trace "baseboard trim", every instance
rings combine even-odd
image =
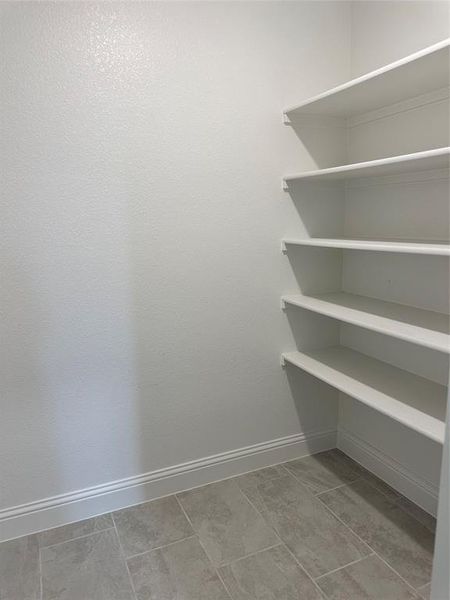
[[[339,429],[337,437],[337,447],[370,471],[431,514],[436,515],[439,491],[433,484],[420,478],[394,459],[352,433],[344,429]]]
[[[187,462],[174,466],[84,489],[0,510],[0,541],[4,541],[102,514],[237,475],[253,470],[336,447],[336,429],[317,432],[301,433]]]

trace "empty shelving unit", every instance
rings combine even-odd
[[[297,349],[282,353],[282,364],[300,371],[335,388],[339,403],[339,426],[338,445],[432,513],[436,507],[436,490],[415,491],[396,467],[403,447],[409,446],[409,474],[413,472],[416,458],[435,470],[444,440],[447,403],[448,356],[450,352],[449,283],[449,39],[321,94],[284,111],[284,120],[302,141],[312,139],[317,131],[327,150],[321,153],[320,145],[303,142],[317,168],[284,176],[282,185],[298,211],[299,221],[281,242],[295,274],[297,289],[282,294],[282,308],[286,311]]]

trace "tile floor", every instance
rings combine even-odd
[[[416,600],[429,599],[435,520],[336,449],[216,483],[99,517],[0,544],[0,600]]]

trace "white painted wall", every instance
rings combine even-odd
[[[349,78],[350,10],[346,2],[104,3],[1,3],[1,51],[4,68],[1,85],[2,242],[1,289],[4,318],[1,335],[0,508],[7,508],[296,433],[333,429],[337,423],[334,393],[312,379],[295,375],[289,380],[279,366],[279,352],[295,347],[289,323],[279,308],[279,294],[297,289],[289,261],[280,254],[279,241],[299,215],[280,188],[281,174],[308,168],[315,162],[290,129],[281,125],[281,108]]]
[[[431,600],[440,600],[444,598],[450,597],[450,573],[449,569],[450,559],[450,436],[450,413],[448,410],[447,415],[447,422],[446,437],[443,451],[441,477],[438,514],[438,523],[436,536],[431,593]],[[448,404],[450,407],[450,391],[448,397]]]
[[[393,468],[382,467],[378,474],[391,477],[390,482],[430,511],[436,511],[442,449],[440,445],[426,439],[347,397],[343,397],[340,404],[339,426],[346,440],[341,435],[340,446],[356,458],[365,460],[368,467],[380,467],[375,457],[380,457]],[[357,186],[348,190],[346,195],[344,230],[346,234],[421,239],[448,239],[449,232],[448,173],[427,181],[419,174],[378,184]],[[450,4],[446,2],[365,1],[352,3],[351,58],[352,75],[357,76],[450,36]],[[343,290],[449,313],[449,275],[448,260],[444,258],[391,255],[381,253],[345,252],[343,262],[342,286]],[[403,112],[396,110],[385,116],[370,115],[348,130],[348,160],[353,161],[405,153],[449,144],[449,113],[448,99],[438,100]],[[444,384],[448,381],[448,358],[443,354],[349,326],[342,326],[340,336],[343,344]]]
[[[352,44],[351,53],[351,66],[352,76],[355,77],[380,67],[442,40],[449,36],[450,3],[446,0],[356,0],[351,3],[352,26],[351,31]]]

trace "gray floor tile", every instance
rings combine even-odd
[[[128,557],[189,537],[194,533],[189,523],[174,496],[171,496],[121,510],[113,513],[113,517],[115,522],[124,553]]]
[[[110,514],[106,514],[98,517],[91,518],[41,532],[37,534],[40,548],[71,540],[82,536],[113,527],[114,525]]]
[[[423,599],[426,600],[430,600],[431,596],[431,583],[428,584],[418,589],[418,591]]]
[[[401,508],[414,517],[431,531],[435,533],[436,527],[436,521],[435,517],[431,515],[414,503],[407,498],[403,496],[399,496],[397,503]]]
[[[283,475],[286,475],[286,471],[284,467],[279,465],[268,467],[250,472],[245,474],[246,480],[253,484],[257,484],[263,481],[272,479],[277,478]],[[236,480],[236,478],[233,479]]]
[[[433,534],[419,522],[401,509],[397,504],[382,494],[365,481],[361,480],[350,485],[320,495],[320,499],[379,554],[387,561],[390,566],[416,588],[429,582],[431,576],[433,545]]]
[[[335,488],[340,485],[352,482],[360,478],[364,470],[355,462],[337,449],[333,449],[286,463],[284,465],[300,482],[306,486],[314,493],[318,493]]]
[[[215,565],[222,565],[278,543],[278,538],[251,505],[232,479],[182,493],[178,497],[201,540],[202,544],[210,558]]]
[[[374,555],[320,578],[317,582],[329,600],[421,600],[419,595],[382,561]]]
[[[346,527],[335,518],[310,491],[289,475],[284,476],[257,484],[251,484],[245,475],[236,479],[251,501],[269,523],[275,528],[282,539],[300,563],[312,577],[317,577],[369,554],[370,550]]]
[[[226,586],[234,600],[321,600],[321,595],[312,581],[308,576],[298,565],[283,544],[274,548],[263,551],[246,558],[237,561],[219,569],[220,574]]]
[[[137,600],[230,600],[228,594],[200,544],[197,536],[195,536],[156,550],[128,559],[128,566],[132,578]]]
[[[119,543],[116,533],[112,528],[104,531],[42,549],[41,554],[43,586],[43,600],[133,600],[133,594],[125,562],[121,555]]]
[[[389,498],[395,501],[401,498],[401,494],[394,489],[382,480],[373,474],[368,471],[365,471],[362,478],[369,483],[379,491]]]
[[[37,538],[34,534],[0,544],[0,596],[1,600],[38,600],[40,595],[39,547]]]
[[[244,494],[248,497],[256,492],[260,484],[282,477],[288,476],[294,478],[286,469],[282,467],[278,467],[277,470],[271,470],[274,468],[263,469],[245,474],[234,478],[233,479]]]

